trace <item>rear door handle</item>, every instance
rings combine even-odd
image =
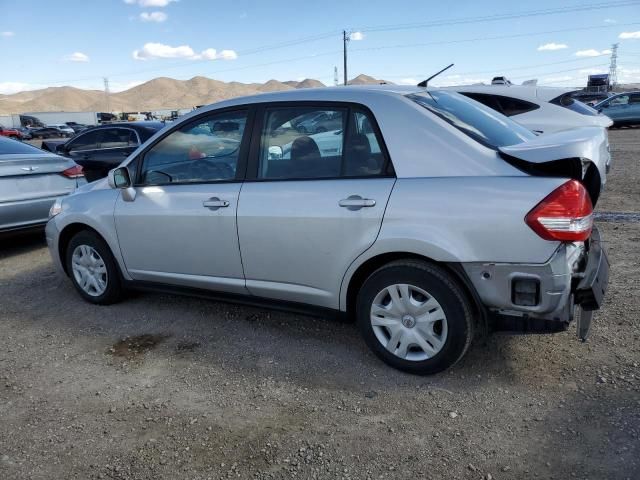
[[[374,199],[370,199],[364,198],[358,195],[352,195],[347,198],[339,201],[339,206],[346,208],[350,210],[358,210],[364,207],[373,207],[376,205],[376,201]]]
[[[209,199],[204,201],[203,202],[203,206],[210,209],[215,210],[229,206],[229,201],[219,199],[218,197],[213,197]]]

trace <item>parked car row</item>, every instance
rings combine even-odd
[[[103,179],[79,187],[73,194],[55,199],[45,233],[53,260],[85,300],[99,304],[116,303],[130,287],[212,295],[229,300],[335,312],[355,319],[367,345],[385,362],[404,371],[423,374],[439,372],[459,361],[478,332],[502,330],[532,333],[565,331],[575,317],[580,338],[587,338],[594,309],[601,307],[608,283],[608,262],[593,220],[593,209],[605,184],[610,161],[605,117],[571,111],[571,104],[537,91],[525,110],[502,98],[480,102],[452,90],[415,87],[364,86],[294,90],[223,101],[200,109],[144,138],[137,128],[117,133],[116,148],[133,150]],[[62,154],[83,162],[78,144],[90,144],[103,151],[105,128],[91,129],[59,147]],[[573,116],[562,129],[554,117],[563,111],[583,117],[589,126],[578,127]],[[518,97],[493,89],[500,97]]]
[[[42,227],[47,221],[50,207],[57,198],[70,194],[79,186],[86,183],[81,168],[71,160],[41,150],[28,144],[0,137],[0,233]]]

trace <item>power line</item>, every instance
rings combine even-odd
[[[531,65],[523,66],[514,66],[498,67],[483,71],[461,72],[456,72],[456,75],[471,75],[490,74],[494,74],[497,72],[522,70],[526,70],[530,69],[570,63],[589,61],[599,57],[607,56],[610,54],[602,54],[592,57],[588,57],[573,59],[568,59],[562,61]],[[390,78],[413,77],[421,77],[425,75],[423,71],[422,73],[404,74],[402,75],[398,74],[390,75],[386,74],[385,76]]]
[[[608,25],[601,25],[582,27],[516,34],[443,41],[426,42],[410,44],[352,49],[352,52],[405,48],[410,48],[427,46],[498,40],[567,32],[591,30],[640,25],[640,21],[631,23]],[[326,52],[264,63],[212,71],[211,74],[227,72],[302,60],[341,53],[340,49]],[[206,62],[210,63],[210,60],[192,60],[184,62],[146,69],[115,73],[109,77],[118,77],[136,75],[142,73],[161,71]],[[313,41],[335,35],[335,31],[330,33],[306,37],[297,41],[285,42],[242,52],[245,56],[251,54],[279,48],[290,45]],[[51,84],[69,83],[86,80],[97,80],[98,76],[93,76],[73,79],[58,80],[46,83]]]
[[[463,43],[492,40],[498,40],[514,38],[560,33],[608,28],[612,28],[612,25],[597,25],[599,26],[578,27],[574,28],[523,33],[519,34],[501,35],[489,37],[480,37],[464,39],[426,42],[407,44],[388,45],[384,46],[360,48],[351,50],[352,52],[367,51],[373,51],[390,49],[407,48],[440,45]],[[640,25],[640,22],[633,22],[631,23],[614,25],[618,28],[624,26]]]
[[[435,20],[430,22],[410,23],[390,25],[382,25],[367,27],[360,27],[358,30],[370,32],[381,31],[387,31],[426,28],[464,24],[492,21],[508,20],[520,18],[577,12],[597,9],[610,8],[615,8],[638,5],[639,1],[619,1],[617,2],[604,2],[582,5],[578,5],[548,9],[533,10],[528,12],[499,14],[493,15],[461,18],[449,20]]]

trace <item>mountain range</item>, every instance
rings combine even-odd
[[[265,83],[256,83],[224,82],[201,76],[197,76],[188,80],[179,80],[166,77],[156,78],[124,91],[109,94],[108,101],[104,91],[96,90],[86,90],[68,86],[46,88],[38,90],[25,91],[8,95],[0,95],[0,114],[55,111],[123,111],[130,112],[187,108],[239,96],[301,88],[326,87],[323,83],[314,79],[305,79],[301,81],[284,81],[270,80]],[[360,75],[350,80],[350,84],[377,84],[385,82],[366,75]]]

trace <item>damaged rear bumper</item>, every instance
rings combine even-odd
[[[601,307],[607,290],[609,274],[609,262],[605,251],[602,246],[598,229],[594,226],[591,238],[585,243],[562,244],[546,264],[512,264],[468,263],[462,265],[486,310],[490,330],[524,333],[552,333],[566,330],[575,316],[578,321],[578,336],[584,340],[588,336],[593,312]]]

